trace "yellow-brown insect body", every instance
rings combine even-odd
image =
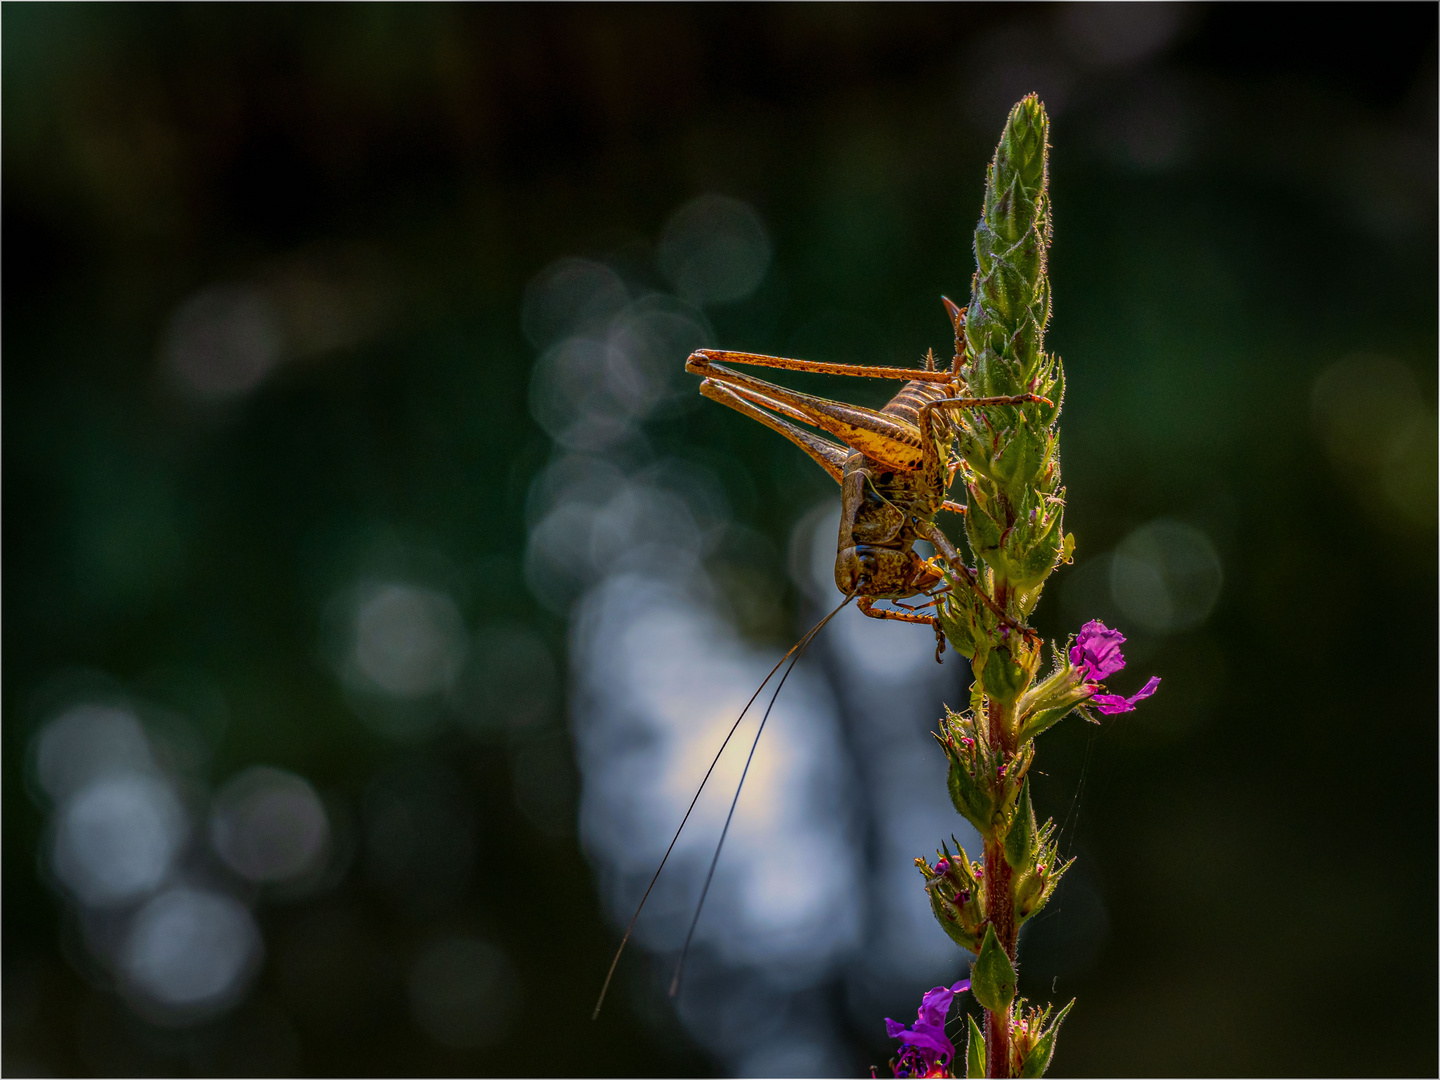
[[[870,617],[925,623],[938,629],[938,619],[901,603],[899,611],[873,607],[876,600],[898,601],[923,593],[931,598],[920,608],[931,606],[948,573],[962,579],[1009,626],[1012,620],[977,584],[976,578],[934,518],[942,508],[962,514],[966,509],[944,498],[952,476],[951,457],[955,410],[1019,405],[1047,400],[1032,393],[997,397],[966,397],[959,373],[963,316],[957,306],[945,301],[956,330],[957,356],[950,371],[938,371],[931,355],[922,369],[824,363],[713,349],[698,349],[686,360],[686,371],[701,376],[700,393],[774,430],[803,450],[842,486],[842,514],[834,577],[843,594],[858,597],[858,609]],[[733,369],[731,364],[905,381],[901,390],[882,410],[873,410],[798,392]],[[917,538],[929,541],[937,550],[937,558],[925,561],[912,549]],[[802,423],[838,440],[840,445],[804,427]]]
[[[942,581],[941,571],[913,551],[916,521],[932,522],[944,502],[952,421],[943,413],[931,413],[937,452],[926,459],[920,435],[922,406],[946,398],[952,388],[946,384],[911,380],[880,412],[913,426],[914,440],[893,440],[888,458],[913,447],[914,460],[882,462],[856,450],[845,458],[841,480],[842,510],[834,574],[840,592],[875,599],[904,599],[927,591]]]

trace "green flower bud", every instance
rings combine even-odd
[[[925,879],[925,888],[936,920],[954,942],[969,951],[978,953],[983,939],[982,931],[987,925],[984,903],[984,891],[980,884],[984,871],[978,864],[973,864],[958,843],[954,857],[943,844],[933,868],[924,858],[916,858],[915,863]]]
[[[1053,839],[1054,828],[1053,821],[1048,821],[1039,829],[1039,849],[1033,866],[1014,883],[1014,913],[1017,927],[1022,925],[1041,910],[1048,903],[1061,879],[1074,862],[1073,858],[1062,863],[1059,858],[1057,846]]]
[[[1042,1010],[1021,1008],[1016,1010],[1011,1026],[1012,1049],[1020,1064],[1018,1075],[1023,1078],[1037,1078],[1044,1075],[1052,1061],[1059,1027],[1075,1003],[1073,999],[1050,1020],[1051,1006],[1047,1006]]]
[[[949,760],[947,785],[954,809],[984,835],[992,830],[997,813],[992,786],[988,781],[986,770],[990,767],[990,758],[983,745],[977,743],[972,735],[959,734],[948,737],[936,735]]]

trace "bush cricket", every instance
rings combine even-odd
[[[956,353],[950,370],[937,370],[933,352],[928,352],[924,369],[822,363],[721,350],[699,349],[687,360],[686,371],[703,376],[700,393],[770,427],[797,445],[842,486],[842,512],[834,576],[841,594],[859,596],[858,607],[866,616],[929,624],[937,633],[937,660],[945,642],[936,617],[918,611],[935,604],[946,575],[936,560],[924,560],[912,549],[916,538],[930,541],[953,575],[962,578],[1006,625],[1021,630],[991,598],[934,519],[941,510],[964,514],[966,508],[945,497],[962,464],[951,456],[953,424],[950,413],[959,409],[1050,403],[1035,393],[1008,397],[967,397],[960,371],[964,353],[963,312],[947,298],[942,298],[956,330]],[[730,364],[907,381],[891,401],[878,411],[800,393],[724,366]],[[805,423],[841,440],[841,446],[789,421]],[[927,596],[927,602],[913,606],[901,602],[917,595]],[[888,609],[874,606],[882,598],[894,605]]]
[[[964,355],[964,313],[947,298],[942,298],[956,331],[956,353],[950,370],[938,369],[931,350],[920,369],[816,362],[723,350],[697,349],[686,361],[686,371],[702,376],[699,392],[775,430],[803,450],[841,486],[842,508],[834,580],[844,599],[785,654],[755,692],[720,746],[618,946],[595,1008],[596,1018],[633,927],[720,757],[743,718],[775,673],[788,662],[755,736],[702,890],[670,989],[676,995],[684,962],[748,769],[771,709],[790,671],[822,627],[853,599],[868,617],[926,624],[935,629],[937,662],[945,643],[936,616],[922,613],[947,590],[946,573],[965,582],[1007,627],[1029,634],[1034,632],[1015,623],[987,592],[934,519],[941,510],[964,514],[966,508],[945,497],[963,463],[951,454],[955,410],[1051,402],[1034,393],[1002,397],[967,397],[960,371]],[[728,364],[905,381],[900,391],[879,411],[801,393],[735,370]],[[939,557],[926,560],[912,549],[917,538],[931,542]],[[790,421],[811,426],[841,441],[833,442]],[[913,606],[902,602],[920,595],[927,601]],[[875,607],[877,600],[888,600],[892,607]]]

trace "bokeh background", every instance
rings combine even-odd
[[[683,357],[702,343],[824,360],[908,363],[951,342],[939,295],[966,296],[983,173],[1010,104],[1037,89],[1052,115],[1054,348],[1070,373],[1062,441],[1077,561],[1054,579],[1036,624],[1057,639],[1097,615],[1128,631],[1133,681],[1161,674],[1159,695],[1099,728],[1068,720],[1042,742],[1035,796],[1080,861],[1051,909],[1022,939],[1022,991],[1038,1001],[1077,998],[1054,1067],[1077,1075],[1432,1075],[1437,1067],[1436,390],[1436,7],[1417,5],[659,7],[7,5],[3,13],[4,505],[4,1069],[8,1075],[861,1074],[891,1056],[882,1025],[963,965],[929,916],[910,860],[959,830],[927,730],[967,684],[963,660],[934,664],[928,634],[843,616],[828,628],[784,687],[752,770],[675,1006],[664,991],[742,759],[726,759],[648,907],[599,1022],[589,1012],[622,928],[727,725],[780,653],[830,605],[836,489],[797,449],[696,394]],[[800,377],[792,385],[876,405],[888,388]]]

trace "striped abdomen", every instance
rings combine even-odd
[[[920,424],[920,409],[926,404],[952,396],[952,389],[943,383],[920,381],[910,381],[882,408],[881,412],[913,425],[918,431]],[[950,431],[950,414],[944,409],[931,414],[942,424],[942,431]]]

